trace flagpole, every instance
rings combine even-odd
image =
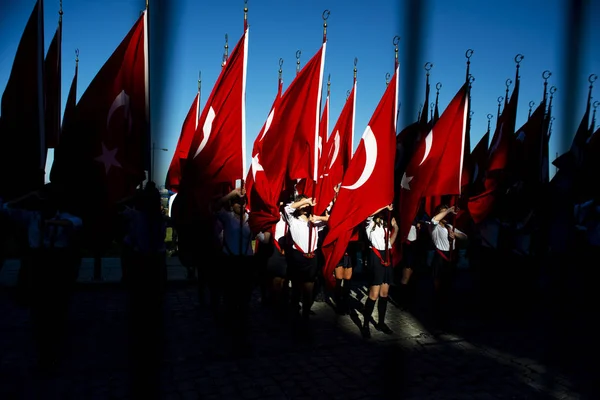
[[[387,229],[383,231],[385,232],[385,250],[387,266],[391,264],[391,254],[389,243],[390,234],[391,218],[392,210],[388,210],[387,217]],[[398,75],[396,72],[398,68],[399,64],[398,55],[398,46],[400,39],[399,35],[394,37],[392,42],[395,48],[395,81],[396,89],[398,88]],[[388,73],[386,76],[386,87],[389,82]],[[397,101],[398,94],[396,90],[396,101],[395,107],[397,108]],[[426,110],[426,104],[423,109]],[[397,111],[395,115],[398,115]]]
[[[44,42],[44,7],[43,0],[38,0],[37,19],[38,17],[38,33],[37,42],[38,46],[37,71],[38,117],[39,152],[39,163],[40,181],[37,183],[42,187],[45,183],[46,148],[45,131],[45,110],[44,103],[45,99],[44,76],[44,58],[45,45]]]
[[[242,104],[241,108],[242,112],[242,131],[241,133],[242,167],[240,182],[240,186],[243,190],[245,187],[245,181],[244,179],[246,155],[245,156],[246,148],[245,144],[246,140],[246,107],[245,109],[246,94],[245,90],[246,86],[247,50],[248,43],[247,42],[248,24],[247,15],[248,13],[247,0],[244,0],[244,50],[243,54],[244,58],[243,69],[242,100]],[[242,198],[240,221],[239,252],[241,256],[243,249],[243,226],[245,221],[246,209],[246,200]],[[225,50],[227,55],[227,43]]]
[[[152,157],[151,153],[152,134],[150,116],[150,73],[149,64],[150,60],[149,49],[149,0],[146,0],[145,5],[145,16],[144,14],[145,22],[144,27],[145,29],[144,34],[145,70],[145,115],[147,131],[146,135],[147,139],[146,152],[146,160]],[[148,178],[148,182],[154,180],[153,160],[151,160],[150,171]]]
[[[222,60],[221,67],[223,68],[225,67],[228,56],[228,35],[226,32],[225,37],[224,52]]]
[[[58,58],[58,74],[59,78],[58,93],[58,126],[57,139],[54,145],[57,145],[59,141],[62,128],[61,108],[62,102],[62,46],[62,23],[63,13],[62,4],[62,0],[60,0],[59,5],[59,29],[58,52],[57,56]]]

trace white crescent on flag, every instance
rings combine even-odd
[[[130,98],[123,89],[114,99],[108,112],[107,119],[107,129],[109,125],[113,114],[119,107],[126,107],[126,111],[129,125],[128,126],[130,132],[132,123],[131,115],[129,111]]]
[[[375,137],[369,125],[367,127],[364,134],[362,139],[365,147],[366,157],[365,165],[362,173],[359,178],[354,184],[342,187],[350,190],[354,190],[362,186],[370,177],[375,167],[377,159],[377,142]]]
[[[333,166],[337,158],[339,153],[340,143],[340,139],[339,130],[336,130],[334,138],[334,142],[333,155],[330,160],[329,169]]]
[[[211,105],[207,114],[206,119],[203,126],[203,137],[201,142],[194,156],[194,158],[201,152],[206,145],[210,137],[212,129],[212,125],[215,118],[216,114],[212,106]]]

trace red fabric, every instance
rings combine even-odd
[[[245,139],[245,124],[244,115],[246,63],[248,31],[245,31],[230,55],[225,66],[222,70],[204,107],[188,152],[186,164],[181,180],[190,180],[186,184],[197,186],[210,183],[234,181],[238,179],[243,179],[245,174],[243,163],[243,143]]]
[[[46,148],[56,148],[58,144],[59,140],[61,120],[61,110],[62,106],[61,99],[61,52],[62,30],[62,20],[59,20],[58,26],[47,53],[44,65],[45,89],[45,134]]]
[[[318,167],[319,173],[317,174],[318,178],[317,180],[310,178],[304,178],[305,184],[304,183],[303,193],[309,197],[313,197],[319,200],[317,197],[318,187],[321,184],[322,176],[321,172],[323,169],[322,165],[324,161],[324,150],[326,146],[329,126],[329,95],[328,95],[325,102],[319,128],[319,134],[317,146],[318,152]],[[320,207],[322,210],[320,213],[315,211],[314,215],[321,215],[325,209]]]
[[[485,170],[483,180],[483,192],[471,197],[468,203],[469,212],[475,223],[479,223],[485,219],[492,211],[499,197],[499,192],[507,180],[507,175],[511,167],[510,163],[515,143],[513,134],[515,127],[520,83],[520,79],[517,79],[513,93],[508,104],[500,117],[489,147],[488,154],[488,161]]]
[[[258,206],[254,197],[251,201],[253,209],[251,216],[253,230],[267,231],[279,221],[279,204],[284,189],[287,193],[294,188],[286,177],[287,171],[286,167],[294,140],[298,132],[314,132],[319,120],[316,106],[320,95],[326,44],[324,43],[321,48],[295,77],[283,95],[278,105],[279,111],[275,112],[268,134],[263,137],[260,155],[260,162],[265,178],[260,186],[256,176],[253,186],[253,196],[258,196],[262,204]]]
[[[77,104],[75,121],[64,127],[61,137],[60,151],[56,153],[51,175],[52,181],[81,190],[86,185],[94,194],[94,200],[106,204],[111,204],[133,194],[136,187],[145,179],[146,153],[148,147],[148,113],[146,101],[146,59],[144,38],[145,34],[146,12],[144,11],[127,35],[93,79]]]
[[[467,116],[468,98],[465,84],[460,89],[449,104],[424,140],[420,141],[414,156],[409,163],[403,176],[401,184],[398,209],[400,214],[399,229],[397,243],[403,243],[407,238],[412,222],[418,211],[421,198],[429,196],[460,194],[461,184],[462,165]],[[401,246],[394,246],[394,263],[398,263]]]
[[[333,270],[346,251],[354,229],[376,210],[392,203],[394,195],[394,166],[396,147],[396,118],[398,106],[398,79],[399,71],[397,66],[395,73],[370,120],[353,157],[343,177],[340,189],[329,219],[329,229],[322,246],[325,262],[323,274],[328,285],[332,287],[335,283],[333,275]]]
[[[0,118],[0,196],[6,201],[19,197],[39,188],[44,184],[44,171],[46,155],[44,140],[44,115],[43,104],[44,100],[42,66],[44,58],[43,33],[43,1],[38,1],[34,6],[24,30],[15,55],[10,75],[2,96]]]
[[[318,147],[321,125],[320,113],[321,107],[321,97],[323,76],[322,72],[318,77],[317,81],[305,87],[310,100],[303,103],[297,102],[295,108],[292,112],[301,114],[301,119],[295,130],[293,142],[287,160],[287,174],[290,179],[304,179],[308,178],[314,181],[318,181]],[[324,63],[326,42],[322,46],[323,51],[320,60],[322,70]],[[304,69],[309,65],[307,64]]]
[[[253,145],[251,166],[246,177],[246,190],[248,201],[248,207],[250,211],[249,224],[252,231],[258,233],[275,218],[279,216],[275,214],[275,209],[270,209],[260,196],[261,193],[268,192],[268,183],[261,164],[261,151],[264,138],[269,132],[275,114],[279,112],[279,105],[281,98],[283,82],[280,80],[278,84],[278,91],[267,118],[255,140]],[[274,212],[271,215],[270,211]]]
[[[184,120],[177,146],[175,151],[167,173],[165,185],[166,188],[177,193],[181,177],[181,167],[188,155],[192,140],[198,126],[199,112],[199,99],[200,93],[197,93],[191,106]]]
[[[354,124],[356,81],[327,142],[323,154],[321,165],[321,174],[320,179],[317,185],[316,204],[314,212],[317,215],[322,215],[329,204],[333,199],[335,194],[334,187],[341,182],[344,174],[347,169],[352,157],[352,142],[354,134]]]

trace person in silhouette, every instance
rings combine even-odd
[[[67,335],[68,311],[81,261],[79,236],[83,226],[82,219],[67,211],[69,207],[68,195],[55,185],[48,183],[40,190],[1,205],[2,211],[25,229],[27,243],[26,248],[28,262],[25,280],[30,285],[29,300],[34,338],[37,349],[39,366],[45,371],[52,371],[58,364],[62,345]]]

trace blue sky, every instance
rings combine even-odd
[[[555,86],[553,135],[550,150],[551,157],[566,150],[584,111],[590,73],[600,74],[600,25],[592,23],[600,19],[600,1],[585,1],[581,30],[579,72],[569,73],[564,66],[578,64],[565,56],[567,0],[509,0],[491,3],[474,0],[422,0],[423,18],[420,24],[414,13],[406,12],[410,1],[374,0],[366,2],[299,0],[250,0],[248,18],[250,26],[247,83],[247,146],[248,152],[268,113],[277,90],[278,60],[283,57],[284,90],[295,76],[296,50],[301,50],[301,67],[319,48],[322,36],[322,13],[327,8],[331,13],[328,21],[328,43],[325,64],[325,80],[331,74],[330,129],[334,125],[352,83],[353,59],[358,58],[358,75],[356,129],[354,142],[356,146],[385,88],[385,74],[393,72],[394,60],[393,36],[400,35],[400,129],[415,120],[424,97],[425,63],[431,61],[431,102],[435,99],[435,84],[441,81],[440,106],[441,112],[463,83],[466,69],[465,51],[472,48],[471,71],[473,77],[471,142],[474,147],[486,130],[488,113],[493,114],[492,129],[495,125],[498,96],[504,96],[506,78],[514,80],[515,70],[514,56],[520,53],[525,57],[521,65],[521,90],[517,126],[526,122],[530,100],[539,105],[543,92],[542,71],[552,71],[548,87]],[[153,140],[158,148],[167,148],[168,152],[156,151],[156,181],[162,184],[180,133],[182,122],[197,91],[198,71],[202,72],[201,106],[205,102],[220,71],[226,33],[230,52],[243,33],[243,1],[174,0],[150,3],[152,107]],[[145,8],[145,0],[63,0],[63,108],[74,71],[76,47],[80,52],[78,98]],[[4,90],[19,40],[35,0],[22,0],[18,2],[2,2],[0,8],[0,90]],[[59,1],[45,0],[45,45],[47,50],[57,25]],[[411,50],[418,33],[421,37],[420,53]],[[600,99],[599,80],[594,90],[595,98]]]

